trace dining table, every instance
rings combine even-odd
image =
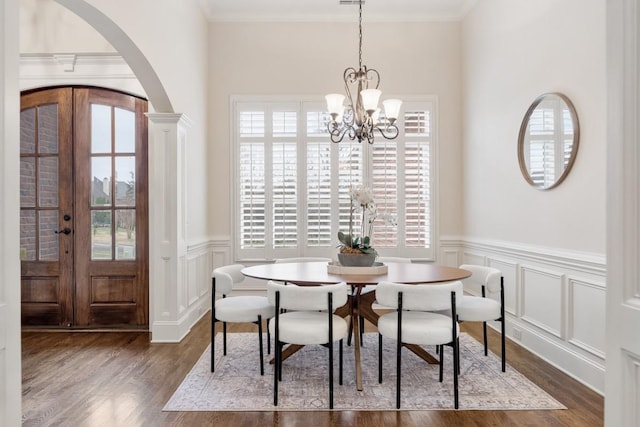
[[[470,271],[458,268],[438,265],[433,263],[406,263],[386,262],[382,264],[387,267],[383,269],[356,269],[352,268],[346,269],[334,268],[330,269],[327,262],[292,262],[255,265],[242,269],[242,274],[248,277],[259,279],[290,283],[302,286],[313,285],[332,284],[344,282],[351,286],[353,290],[346,305],[335,309],[335,314],[344,317],[350,316],[353,329],[353,335],[355,362],[356,384],[357,390],[363,390],[360,350],[361,344],[358,318],[361,316],[376,326],[380,315],[371,307],[375,300],[375,292],[362,292],[365,286],[370,286],[385,281],[408,284],[423,285],[454,281],[464,279],[471,275]],[[434,357],[423,348],[417,345],[405,344],[407,348],[429,363],[437,363]],[[283,352],[283,360],[300,350],[303,346],[299,345],[289,345]]]

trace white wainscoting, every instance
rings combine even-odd
[[[211,309],[211,273],[214,267],[229,263],[229,239],[221,240],[210,239],[202,242],[191,242],[187,245],[186,254],[178,258],[178,268],[182,279],[178,289],[166,291],[171,294],[175,294],[177,299],[177,320],[152,320],[156,330],[153,337],[153,342],[178,342],[187,335],[195,323]]]
[[[502,271],[505,285],[505,308],[507,315],[507,335],[511,339],[599,393],[604,394],[606,299],[606,262],[604,256],[555,250],[501,242],[471,241],[458,238],[450,239],[445,238],[440,241],[439,262],[444,265],[476,264],[494,267]]]

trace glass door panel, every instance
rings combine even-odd
[[[57,232],[59,223],[58,213],[59,205],[58,113],[58,104],[45,104],[33,108],[29,108],[21,112],[21,158],[20,162],[21,228],[21,255],[31,257],[35,261],[59,261],[59,240]]]
[[[131,111],[106,105],[91,104],[91,174],[92,245],[91,260],[136,260],[135,252],[136,230],[135,226],[136,208],[136,194],[135,177],[136,173],[135,140],[135,114]],[[118,209],[124,207],[129,209]]]
[[[20,248],[22,283],[22,325],[55,326],[67,326],[73,324],[72,288],[73,251],[72,154],[72,90],[68,88],[42,90],[21,96],[20,135]]]
[[[91,214],[92,231],[91,246],[91,260],[112,260],[112,212],[109,210],[93,210]]]

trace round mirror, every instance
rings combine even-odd
[[[525,179],[534,187],[543,190],[551,189],[560,184],[568,174],[575,160],[579,143],[579,122],[574,106],[565,95],[558,93],[547,93],[538,97],[528,109],[521,124],[518,141],[518,158],[521,171]]]

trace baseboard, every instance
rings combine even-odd
[[[191,330],[191,329],[210,309],[211,304],[209,295],[205,294],[199,301],[193,303],[177,321],[157,321],[152,323],[151,334],[151,343],[176,343],[181,341]]]
[[[605,369],[604,361],[597,363],[583,356],[562,343],[542,335],[520,323],[512,322],[507,321],[507,337],[517,344],[539,357],[543,360],[592,390],[600,395],[604,396],[604,391]],[[520,332],[520,338],[515,337],[513,331],[516,327]],[[499,332],[493,325],[489,326]],[[509,356],[507,352],[507,361],[509,360]]]

